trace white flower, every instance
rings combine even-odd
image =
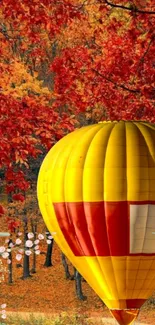
[[[22,234],[22,232],[18,232],[18,236],[21,236]]]
[[[25,250],[25,254],[28,256],[30,256],[32,252],[29,250]]]
[[[30,239],[34,237],[34,235],[31,231],[29,234],[28,232],[28,238]]]
[[[27,240],[25,244],[25,246],[31,248],[33,246],[33,242],[31,240]]]
[[[9,244],[9,248],[10,246],[11,248],[15,246],[14,245],[12,242]]]
[[[22,243],[21,239],[17,238],[16,241],[16,245],[20,245]]]
[[[39,244],[39,239],[36,239],[34,242],[35,245]]]
[[[36,250],[40,249],[39,248],[39,245],[37,245],[33,248]]]
[[[2,255],[2,256],[4,259],[8,258],[9,254],[8,252],[4,252]]]
[[[49,235],[48,238],[49,239],[53,239],[53,236]]]
[[[4,246],[0,246],[0,253],[4,253],[5,251],[5,247]]]
[[[2,314],[1,317],[2,319],[6,319],[6,314]]]
[[[7,259],[7,264],[11,264],[12,263],[10,259]]]
[[[18,249],[18,251],[21,255],[23,253],[24,249],[20,248],[22,249]]]
[[[7,252],[11,252],[11,249],[9,248],[8,247]]]
[[[7,305],[6,304],[2,304],[0,307],[3,309],[5,309]]]
[[[38,234],[38,239],[40,240],[44,239],[44,235],[42,234]]]
[[[40,250],[36,250],[35,252],[37,256],[38,255],[40,254]]]
[[[46,242],[48,243],[46,244],[51,244],[51,240],[48,239]]]
[[[17,254],[16,256],[16,260],[19,261],[22,259],[22,255],[21,254]]]

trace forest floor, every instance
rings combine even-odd
[[[66,280],[63,266],[61,260],[61,253],[57,245],[54,242],[52,262],[53,260],[53,266],[48,268],[43,266],[45,261],[45,257],[47,246],[45,240],[40,246],[41,254],[37,256],[37,265],[36,270],[37,272],[25,280],[21,280],[22,274],[22,267],[18,268],[16,265],[24,262],[18,262],[15,258],[15,254],[13,251],[13,283],[8,285],[8,273],[4,272],[5,278],[0,284],[0,305],[7,304],[5,312],[22,313],[22,315],[27,315],[27,313],[41,313],[53,315],[59,315],[62,313],[66,313],[70,315],[83,315],[86,317],[92,317],[95,319],[107,318],[110,322],[111,315],[108,309],[86,282],[82,282],[83,295],[87,296],[87,300],[81,301],[76,297],[75,286],[75,282],[70,280]],[[142,323],[151,325],[155,325],[155,304],[150,300],[144,304],[139,314],[136,324],[140,325]],[[0,231],[7,231],[7,227],[6,220],[4,223],[1,217]],[[73,267],[69,262],[70,271],[73,275]],[[4,238],[0,238],[0,247],[4,242]],[[44,226],[39,223],[40,231],[41,233]],[[5,268],[7,268],[6,260],[2,259]],[[32,266],[32,255],[30,258],[30,270]]]
[[[1,287],[0,292],[0,304],[7,303],[6,311],[10,312],[29,313],[40,313],[58,315],[62,313],[81,315],[85,315],[86,317],[101,318],[111,318],[111,315],[107,308],[89,286],[86,282],[82,282],[83,292],[87,297],[87,301],[81,301],[76,297],[75,290],[75,285],[74,281],[68,280],[65,279],[64,271],[61,260],[60,250],[55,243],[53,251],[53,266],[48,268],[43,267],[45,256],[44,254],[37,256],[37,272],[25,280],[21,280],[22,272],[22,268],[17,268],[15,258],[13,264],[13,278],[14,282],[11,284],[7,284],[7,272],[5,276],[5,281],[0,284]],[[155,324],[155,305],[150,301],[144,305],[138,317],[138,324],[142,323],[151,325]],[[72,266],[70,265],[71,274],[73,274]]]

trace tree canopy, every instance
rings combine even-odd
[[[124,119],[141,119],[155,122],[155,8],[153,0],[136,0],[132,1],[104,0],[43,0],[39,2],[35,0],[15,0],[2,0],[0,10],[0,40],[1,44],[0,53],[0,139],[0,167],[4,170],[7,183],[7,192],[14,192],[15,188],[19,189],[17,199],[22,199],[20,191],[27,189],[29,185],[25,178],[25,168],[29,167],[31,157],[35,158],[44,151],[46,152],[55,142],[68,132],[80,125],[92,123],[107,119],[115,120]]]

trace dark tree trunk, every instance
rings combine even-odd
[[[12,197],[11,193],[8,193],[7,199],[8,197],[8,203],[12,203],[13,201],[12,202]]]
[[[74,274],[73,276],[70,274],[68,265],[66,259],[66,257],[62,251],[61,253],[62,264],[63,266],[65,271],[65,275],[66,279],[74,280]]]
[[[76,294],[78,298],[78,299],[82,300],[86,300],[87,298],[87,297],[83,295],[82,288],[82,284],[81,280],[82,282],[82,277],[80,273],[75,269],[77,268],[74,268],[74,272],[75,284]]]
[[[12,191],[11,193],[7,193],[7,200],[8,204],[13,202],[12,197]],[[10,185],[10,182],[7,182],[7,185]]]
[[[30,277],[29,262],[29,255],[28,257],[25,253],[24,255],[23,268],[23,275],[22,279],[26,279],[26,278]]]
[[[54,241],[52,237],[51,242],[50,244],[47,244],[47,248],[46,257],[44,265],[46,267],[51,267],[53,265],[52,262],[52,254]],[[48,234],[47,232],[46,236],[47,240],[49,235],[50,235],[50,231],[49,233],[47,229]]]
[[[32,274],[36,273],[36,255],[34,247],[33,248],[33,262],[32,266],[31,273],[34,273]],[[34,242],[36,240],[37,226],[36,222],[35,225],[32,219],[31,220],[31,228],[32,232],[34,235]]]
[[[61,253],[61,257],[63,266],[65,271],[65,275],[66,279],[75,280],[75,286],[76,294],[78,298],[78,299],[82,300],[86,300],[87,298],[87,297],[83,295],[82,288],[82,283],[81,285],[82,278],[81,274],[77,271],[75,267],[74,268],[74,275],[72,275],[70,274],[68,265],[66,259],[66,257],[62,251]]]
[[[23,275],[22,279],[25,279],[31,276],[30,273],[29,257],[29,256],[26,255],[24,250],[24,254],[23,269]],[[28,230],[27,223],[27,219],[25,216],[24,221],[24,249],[28,250],[28,248],[26,248],[25,244],[28,239]]]
[[[13,272],[12,264],[12,251],[9,252],[9,257],[8,258],[10,259],[11,263],[9,264],[8,265],[8,282],[9,284],[13,283],[13,274],[12,270]],[[12,239],[10,239],[8,243],[8,248],[11,249],[9,245],[12,244]]]

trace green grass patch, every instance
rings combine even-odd
[[[0,322],[0,325],[93,325],[92,321],[87,318],[87,317],[79,315],[75,315],[71,316],[66,313],[63,313],[56,317],[54,316],[55,317],[48,316],[50,317],[44,316],[37,316],[32,313],[30,313],[29,316],[22,318],[23,317],[19,314],[13,315],[8,315],[6,319]]]

